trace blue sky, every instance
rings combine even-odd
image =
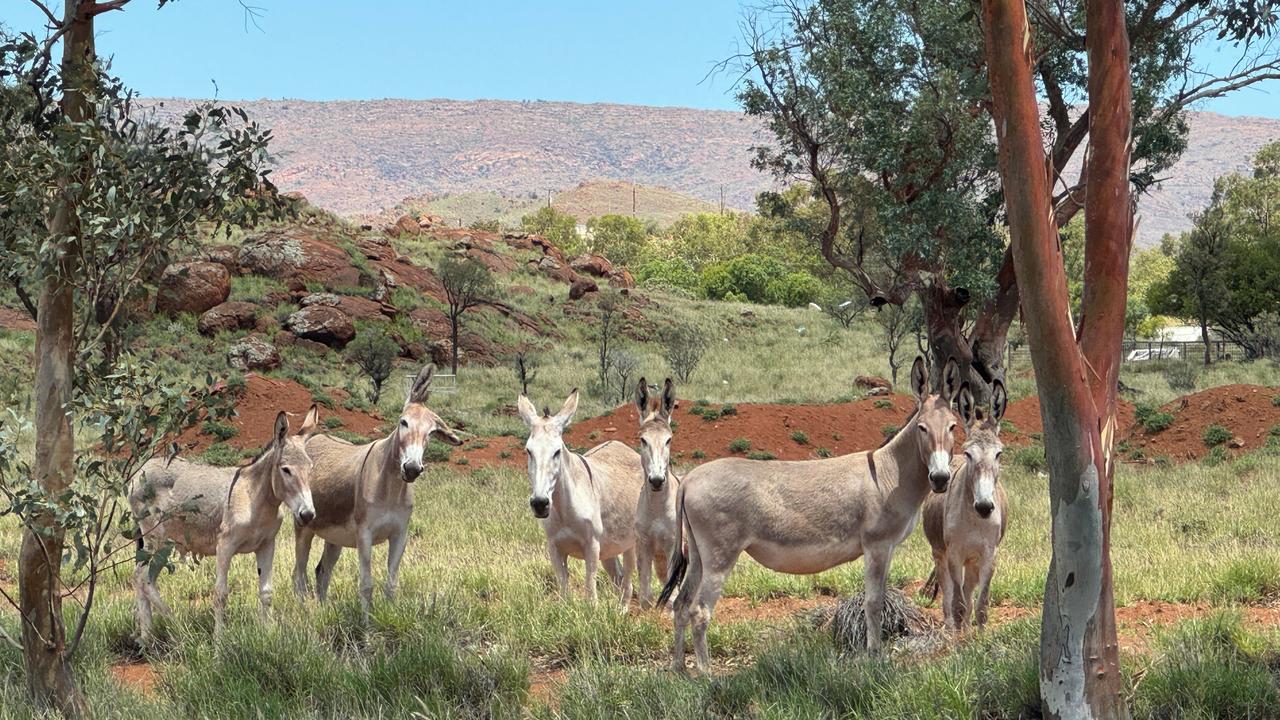
[[[257,27],[246,23],[245,12],[237,0],[183,0],[158,11],[155,0],[135,0],[126,9],[99,17],[99,51],[114,56],[114,70],[132,87],[145,96],[209,97],[216,81],[222,99],[294,98],[319,100],[380,98],[535,99],[737,109],[726,74],[703,80],[714,63],[735,52],[742,3],[738,0],[697,0],[642,2],[555,0],[540,2],[491,1],[383,0],[362,3],[349,0],[243,0],[263,9]],[[1264,91],[1245,91],[1203,106],[1216,112],[1280,117],[1280,82],[1271,82]],[[0,0],[0,20],[16,30],[37,28],[43,16],[26,0]]]

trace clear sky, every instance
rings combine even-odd
[[[294,98],[319,100],[384,98],[533,99],[737,109],[731,92],[732,77],[723,74],[704,80],[713,64],[735,52],[743,3],[739,0],[660,0],[644,2],[612,0],[475,0],[456,2],[425,0],[242,0],[262,10],[255,27],[237,0],[182,0],[157,11],[156,0],[135,0],[124,10],[99,17],[99,51],[114,57],[114,71],[143,96],[210,97],[216,81],[222,99]],[[1216,112],[1280,117],[1280,82],[1271,82],[1263,91],[1251,90],[1202,106]],[[44,16],[27,0],[0,0],[0,20],[14,29],[38,29]]]

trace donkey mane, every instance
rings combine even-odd
[[[240,477],[243,471],[251,467],[265,456],[274,446],[274,436],[265,446],[261,448],[253,458],[247,462],[237,466],[228,491],[228,500],[229,500]]]
[[[920,413],[920,407],[911,411],[904,419],[898,427],[899,431],[909,425],[913,418],[914,418]],[[877,447],[877,450],[888,445],[898,434],[898,432],[894,432],[886,437]]]

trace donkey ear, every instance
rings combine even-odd
[[[406,405],[413,403],[425,404],[429,400],[430,384],[435,372],[435,368],[434,364],[426,364],[418,374],[414,381],[406,400]]]
[[[277,415],[274,427],[273,440],[274,444],[279,445],[283,443],[287,436],[289,427],[287,413],[281,410]]]
[[[453,446],[458,446],[462,445],[462,440],[457,436],[455,432],[445,425],[443,421],[438,421],[432,433],[434,435],[441,440]]]
[[[967,426],[972,424],[975,418],[975,404],[973,395],[971,391],[969,383],[965,382],[959,393],[957,402],[961,416],[962,416]]]
[[[664,384],[662,399],[662,414],[669,420],[675,408],[677,400],[674,388],[674,384],[671,378],[666,378]]]
[[[529,399],[525,395],[521,394],[518,399],[517,406],[518,414],[521,419],[527,426],[531,427],[538,416],[537,409]]]
[[[912,392],[916,396],[918,400],[923,400],[928,393],[928,379],[926,366],[923,356],[917,356],[912,366],[910,375]]]
[[[1007,393],[1002,381],[997,379],[993,382],[992,399],[992,416],[997,423],[1002,419],[1007,408]]]
[[[301,436],[311,435],[316,432],[318,425],[318,404],[313,404],[307,413],[297,434]]]
[[[567,428],[571,420],[577,409],[579,397],[578,389],[574,388],[560,411],[551,420],[559,427],[562,433]]]
[[[649,400],[647,379],[642,376],[638,382],[635,401],[639,414],[640,422],[643,423],[648,409],[648,404]]]
[[[954,401],[960,390],[961,382],[961,374],[957,361],[953,357],[948,359],[943,371],[942,393],[945,400],[949,403]]]

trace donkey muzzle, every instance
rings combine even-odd
[[[657,492],[663,489],[666,482],[666,477],[653,478],[649,478],[648,482],[653,492]]]
[[[304,509],[298,513],[298,520],[301,525],[305,526],[310,524],[315,517],[315,513],[314,510],[308,509]]]
[[[547,518],[549,514],[550,501],[549,498],[535,497],[530,499],[529,503],[533,513],[536,518],[543,519]]]
[[[405,481],[411,483],[415,481],[422,471],[422,467],[419,463],[411,462],[403,465],[402,470],[403,477]]]

